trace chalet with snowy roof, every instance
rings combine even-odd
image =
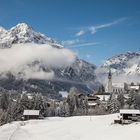
[[[94,108],[98,105],[100,104],[100,98],[98,96],[91,94],[87,96],[88,102],[88,108]]]
[[[35,119],[39,119],[40,114],[40,110],[24,110],[23,114],[24,120]]]
[[[121,120],[123,124],[131,123],[133,121],[140,121],[140,110],[134,109],[121,109],[120,112]]]

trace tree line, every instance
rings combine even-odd
[[[23,111],[27,109],[32,110],[40,110],[40,115],[43,117],[59,116],[64,117],[80,115],[101,115],[106,114],[115,113],[119,111],[119,109],[123,108],[140,109],[140,94],[135,92],[136,91],[132,91],[128,93],[128,97],[127,100],[124,96],[124,93],[121,93],[117,94],[117,97],[115,97],[115,93],[112,93],[109,100],[105,102],[106,101],[100,101],[96,102],[97,104],[94,108],[90,108],[88,102],[88,96],[84,96],[83,94],[79,94],[79,92],[76,88],[72,87],[69,92],[68,97],[60,101],[56,100],[50,99],[47,97],[40,94],[32,94],[32,97],[27,94],[17,94],[19,93],[13,94],[9,92],[7,93],[1,93],[0,100],[0,125],[14,121],[18,121],[22,120],[23,116]],[[104,92],[102,91],[100,90],[100,92]]]

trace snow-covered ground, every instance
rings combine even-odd
[[[6,125],[0,127],[0,140],[134,140],[139,140],[140,138],[139,134],[140,130],[140,123],[134,123],[129,125],[125,125],[113,124],[114,119],[118,116],[116,113],[115,115],[95,116],[74,117],[62,118],[57,117],[47,118],[44,120],[32,120],[24,122],[14,122],[10,124],[6,124]]]

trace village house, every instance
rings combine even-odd
[[[39,119],[40,115],[40,111],[38,110],[24,110],[23,114],[23,118],[24,120],[35,119]]]
[[[140,91],[140,86],[138,85],[128,85],[128,90],[131,91],[135,91],[136,92]]]
[[[93,94],[91,94],[87,96],[88,102],[88,107],[89,109],[93,109],[100,104],[100,98],[97,96]]]
[[[120,110],[120,115],[122,118],[122,123],[128,123],[132,121],[140,121],[140,110],[132,109],[124,109]]]
[[[103,93],[95,93],[95,96],[99,97],[100,101],[105,102],[106,102],[110,99],[111,93],[105,92]]]
[[[132,123],[133,122],[140,121],[140,110],[136,109],[121,109],[120,112],[120,119],[118,120],[114,120],[115,123],[128,124]]]

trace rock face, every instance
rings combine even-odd
[[[55,74],[56,78],[52,80],[48,80],[30,79],[26,80],[22,79],[16,79],[11,73],[7,73],[7,78],[1,78],[0,82],[0,86],[5,88],[6,89],[10,90],[12,89],[17,90],[20,92],[25,89],[27,92],[40,92],[48,96],[50,96],[54,98],[60,98],[59,91],[65,91],[65,90],[69,91],[70,87],[74,86],[76,87],[84,93],[92,92],[91,87],[93,88],[94,87],[96,82],[95,69],[95,65],[89,63],[85,61],[81,60],[77,57],[74,63],[70,66],[65,68],[47,69],[43,66],[41,66],[44,71],[48,71],[53,70]],[[8,48],[12,47],[12,44],[18,44],[22,43],[23,44],[27,43],[42,44],[46,44],[50,45],[59,49],[63,49],[63,46],[52,39],[40,33],[34,31],[31,27],[24,23],[21,23],[8,30],[3,29],[5,28],[0,27],[0,47],[1,49]]]

